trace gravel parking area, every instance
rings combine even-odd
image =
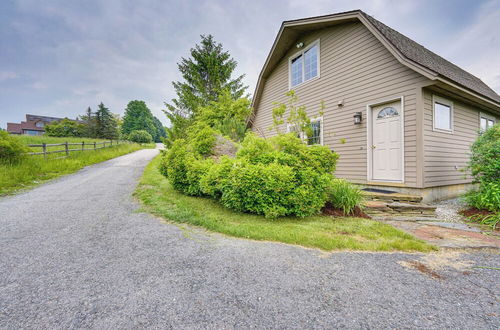
[[[281,244],[235,239],[190,227],[173,225],[138,211],[139,206],[131,196],[144,167],[159,151],[146,149],[86,168],[79,172],[56,180],[19,195],[0,199],[0,328],[12,329],[25,328],[82,328],[105,329],[128,328],[298,328],[353,328],[498,329],[500,312],[498,301],[500,278],[498,270],[474,267],[500,267],[500,255],[494,252],[467,252],[445,251],[434,254],[324,252]]]

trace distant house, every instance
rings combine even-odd
[[[59,121],[63,119],[63,118],[52,117],[36,115],[26,114],[26,121],[22,121],[21,123],[7,123],[7,129],[8,133],[13,134],[39,135],[43,134],[45,130],[45,126],[50,123],[55,121]]]
[[[259,77],[253,100],[252,130],[267,137],[274,133],[268,129],[273,124],[272,112],[276,102],[285,103],[289,100],[284,94],[293,89],[299,98],[300,105],[304,105],[312,118],[313,137],[301,136],[308,144],[320,144],[328,146],[340,155],[335,175],[368,187],[417,194],[428,200],[454,196],[470,187],[471,178],[463,172],[469,158],[469,148],[480,132],[486,130],[500,120],[500,96],[481,80],[361,11],[357,10],[342,13],[283,22]],[[321,100],[325,106],[321,116],[317,113]],[[293,131],[294,127],[287,126],[281,130]]]

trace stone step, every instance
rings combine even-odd
[[[381,193],[375,192],[363,191],[363,194],[366,200],[381,201],[403,202],[412,203],[419,203],[422,201],[422,197],[420,196],[406,194],[398,193]]]
[[[443,220],[433,217],[429,217],[409,216],[397,216],[392,214],[392,215],[381,216],[377,215],[378,216],[372,216],[373,221],[374,220],[383,221],[414,221],[431,222],[429,223],[435,222],[439,222]]]
[[[424,204],[418,204],[395,202],[373,201],[366,201],[364,207],[364,212],[374,218],[379,218],[387,220],[389,219],[398,218],[403,221],[411,218],[412,221],[422,220],[432,221],[436,217],[435,211],[436,207]]]

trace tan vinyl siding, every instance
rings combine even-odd
[[[367,179],[367,136],[366,105],[389,99],[403,97],[405,128],[404,140],[405,162],[405,184],[410,187],[416,187],[416,128],[417,84],[427,81],[425,77],[404,66],[360,23],[349,23],[310,33],[297,41],[308,45],[318,39],[320,40],[320,78],[305,83],[295,88],[300,104],[306,106],[311,117],[316,114],[322,99],[326,107],[323,118],[324,136],[324,143],[340,154],[336,175],[360,183],[365,183]],[[297,48],[292,48],[277,65],[267,79],[259,102],[256,106],[256,116],[254,120],[253,129],[268,137],[275,133],[267,128],[272,126],[272,114],[273,102],[286,102],[287,98],[283,95],[288,91],[288,58],[297,52]],[[362,112],[363,120],[362,125],[354,125],[353,118],[354,112]],[[344,101],[343,108],[337,105],[340,100]],[[340,143],[343,138],[345,143]]]
[[[478,136],[479,126],[479,113],[483,112],[493,116],[492,114],[478,108],[449,97],[424,89],[423,93],[424,101],[424,170],[424,186],[428,187],[457,184],[469,183],[472,181],[470,175],[466,172],[461,171],[466,167],[470,155],[469,151],[471,145]],[[440,96],[448,100],[453,102],[453,131],[452,134],[433,130],[433,95]],[[496,119],[498,123],[500,119],[497,115]]]

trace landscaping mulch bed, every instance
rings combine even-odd
[[[486,210],[481,210],[474,208],[468,208],[470,209],[466,209],[459,212],[462,215],[467,217],[480,216],[485,216],[493,214],[494,213]]]
[[[350,216],[370,219],[372,218],[365,213],[364,213],[362,209],[357,206],[355,207],[354,211],[350,214],[344,214],[343,210],[339,208],[336,208],[329,202],[323,207],[322,212],[323,214],[335,217],[343,217]]]

